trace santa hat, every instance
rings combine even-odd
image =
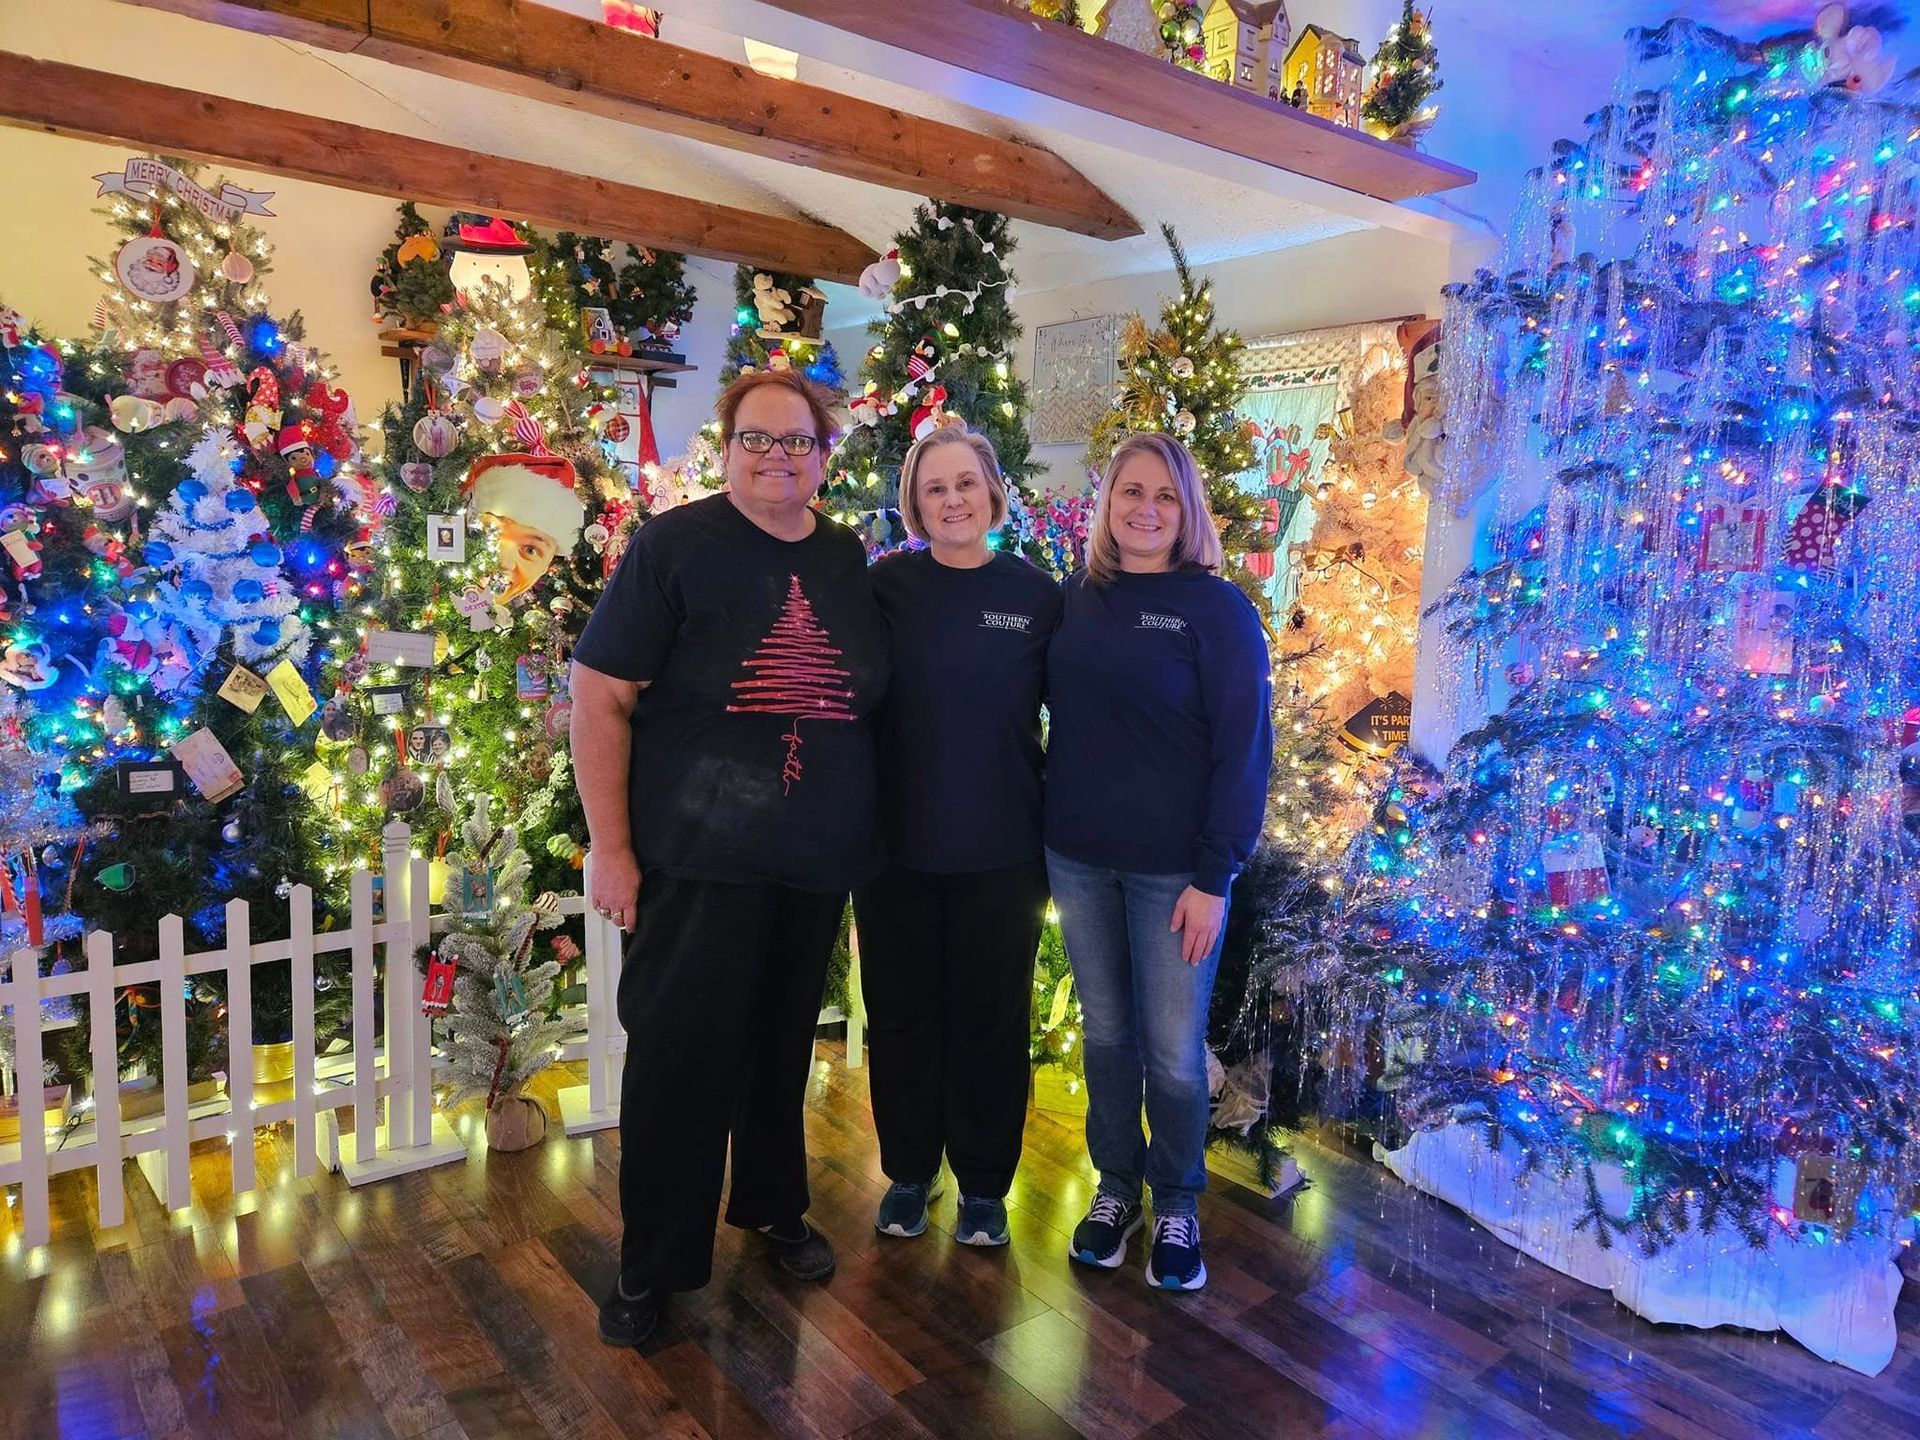
[[[501,515],[554,538],[563,552],[572,549],[584,526],[584,507],[576,491],[576,474],[569,460],[556,455],[500,454],[478,458],[463,484],[476,513]]]
[[[483,223],[460,221],[455,222],[453,235],[443,247],[450,251],[505,255],[528,255],[534,247],[523,239],[505,219],[495,216]]]
[[[313,439],[305,421],[297,424],[285,427],[279,431],[276,442],[276,450],[279,455],[286,456],[297,449],[304,448],[312,449]]]

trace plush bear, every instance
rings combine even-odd
[[[783,331],[792,325],[796,315],[790,303],[793,297],[788,291],[775,285],[772,276],[758,271],[753,278],[753,301],[763,331]]]
[[[1847,26],[1847,6],[1835,3],[1823,6],[1816,18],[1814,31],[1824,48],[1826,65],[1821,83],[1836,86],[1857,93],[1871,93],[1884,88],[1894,74],[1894,56],[1882,50],[1880,32],[1872,26]]]

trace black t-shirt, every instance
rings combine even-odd
[[[723,494],[672,509],[639,529],[574,649],[574,659],[623,681],[649,681],[633,712],[630,806],[634,848],[641,867],[688,878],[776,882],[815,891],[843,890],[868,878],[879,865],[871,714],[886,686],[886,635],[868,580],[864,548],[853,532],[817,514],[811,535],[785,542],[757,527]]]
[[[1048,644],[1061,614],[1061,592],[1049,577],[1019,557],[1000,553],[980,568],[960,569],[941,565],[929,551],[905,551],[884,557],[871,569],[874,592],[892,631],[892,680],[880,713],[881,809],[890,860],[907,868],[934,873],[966,873],[1000,868],[1039,858],[1042,850],[1042,752],[1039,720]]]

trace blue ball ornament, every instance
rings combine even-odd
[[[233,514],[246,514],[256,509],[256,501],[252,492],[242,487],[237,487],[226,492],[224,500],[227,509]]]
[[[248,578],[237,581],[233,588],[233,596],[243,604],[257,603],[264,598],[264,589],[260,581]]]
[[[263,540],[254,542],[248,554],[254,563],[263,567],[277,567],[282,562],[282,552],[278,546],[269,541]]]
[[[151,539],[146,543],[144,554],[147,561],[152,564],[163,566],[171,563],[174,558],[174,552],[171,546],[157,539]]]
[[[281,622],[276,618],[263,621],[256,629],[254,636],[255,641],[262,646],[273,646],[280,642],[282,631]]]
[[[190,504],[196,504],[208,494],[205,483],[195,478],[189,478],[181,481],[177,487],[177,492],[181,499]]]
[[[213,597],[212,587],[206,582],[201,580],[191,580],[182,585],[181,590],[183,597],[191,603],[204,604],[209,603]]]

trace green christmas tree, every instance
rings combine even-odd
[[[686,279],[684,255],[626,245],[622,263],[619,243],[562,230],[550,241],[550,253],[572,285],[571,303],[576,309],[605,308],[617,334],[633,341],[670,341],[691,316],[698,292]]]
[[[828,508],[862,526],[882,545],[903,538],[881,511],[897,506],[899,468],[916,432],[953,415],[990,440],[1019,505],[1009,532],[1017,544],[1029,538],[1025,517],[1032,503],[1030,444],[1026,430],[1027,392],[1013,373],[1012,352],[1021,332],[1007,295],[1013,278],[1007,264],[1014,242],[1005,216],[932,200],[917,208],[913,226],[897,237],[899,275],[887,302],[888,314],[868,327],[876,339],[862,369],[863,393],[852,398],[855,427],[834,453],[829,467]]]
[[[1264,528],[1261,497],[1243,488],[1236,478],[1256,461],[1250,430],[1235,410],[1246,389],[1237,361],[1244,345],[1236,331],[1217,327],[1210,280],[1196,280],[1172,225],[1162,225],[1179,281],[1179,293],[1163,303],[1160,329],[1150,332],[1139,316],[1130,317],[1121,340],[1122,384],[1113,409],[1096,424],[1087,452],[1088,464],[1101,467],[1122,438],[1133,433],[1165,433],[1180,439],[1192,453],[1206,486],[1210,508],[1228,558],[1228,572],[1266,616],[1270,608],[1262,581],[1246,572],[1245,556],[1273,549],[1273,536]]]
[[[366,648],[337,670],[321,717],[319,755],[329,770],[326,799],[346,840],[339,868],[378,857],[382,825],[401,817],[435,857],[453,840],[457,819],[485,795],[530,847],[538,890],[575,890],[586,833],[568,759],[566,674],[571,648],[617,557],[635,512],[629,494],[592,424],[591,410],[612,398],[584,384],[577,318],[554,320],[555,291],[544,286],[520,301],[491,282],[460,298],[425,351],[405,400],[382,417],[387,444],[375,476],[391,515],[379,553],[377,586],[359,635]],[[436,858],[434,890],[440,891],[447,872]]]
[[[1411,0],[1403,0],[1402,18],[1391,27],[1373,59],[1376,80],[1362,107],[1362,116],[1370,128],[1387,137],[1411,144],[1431,123],[1438,110],[1427,102],[1443,83],[1437,76],[1437,51],[1431,36],[1430,15],[1422,15]]]

